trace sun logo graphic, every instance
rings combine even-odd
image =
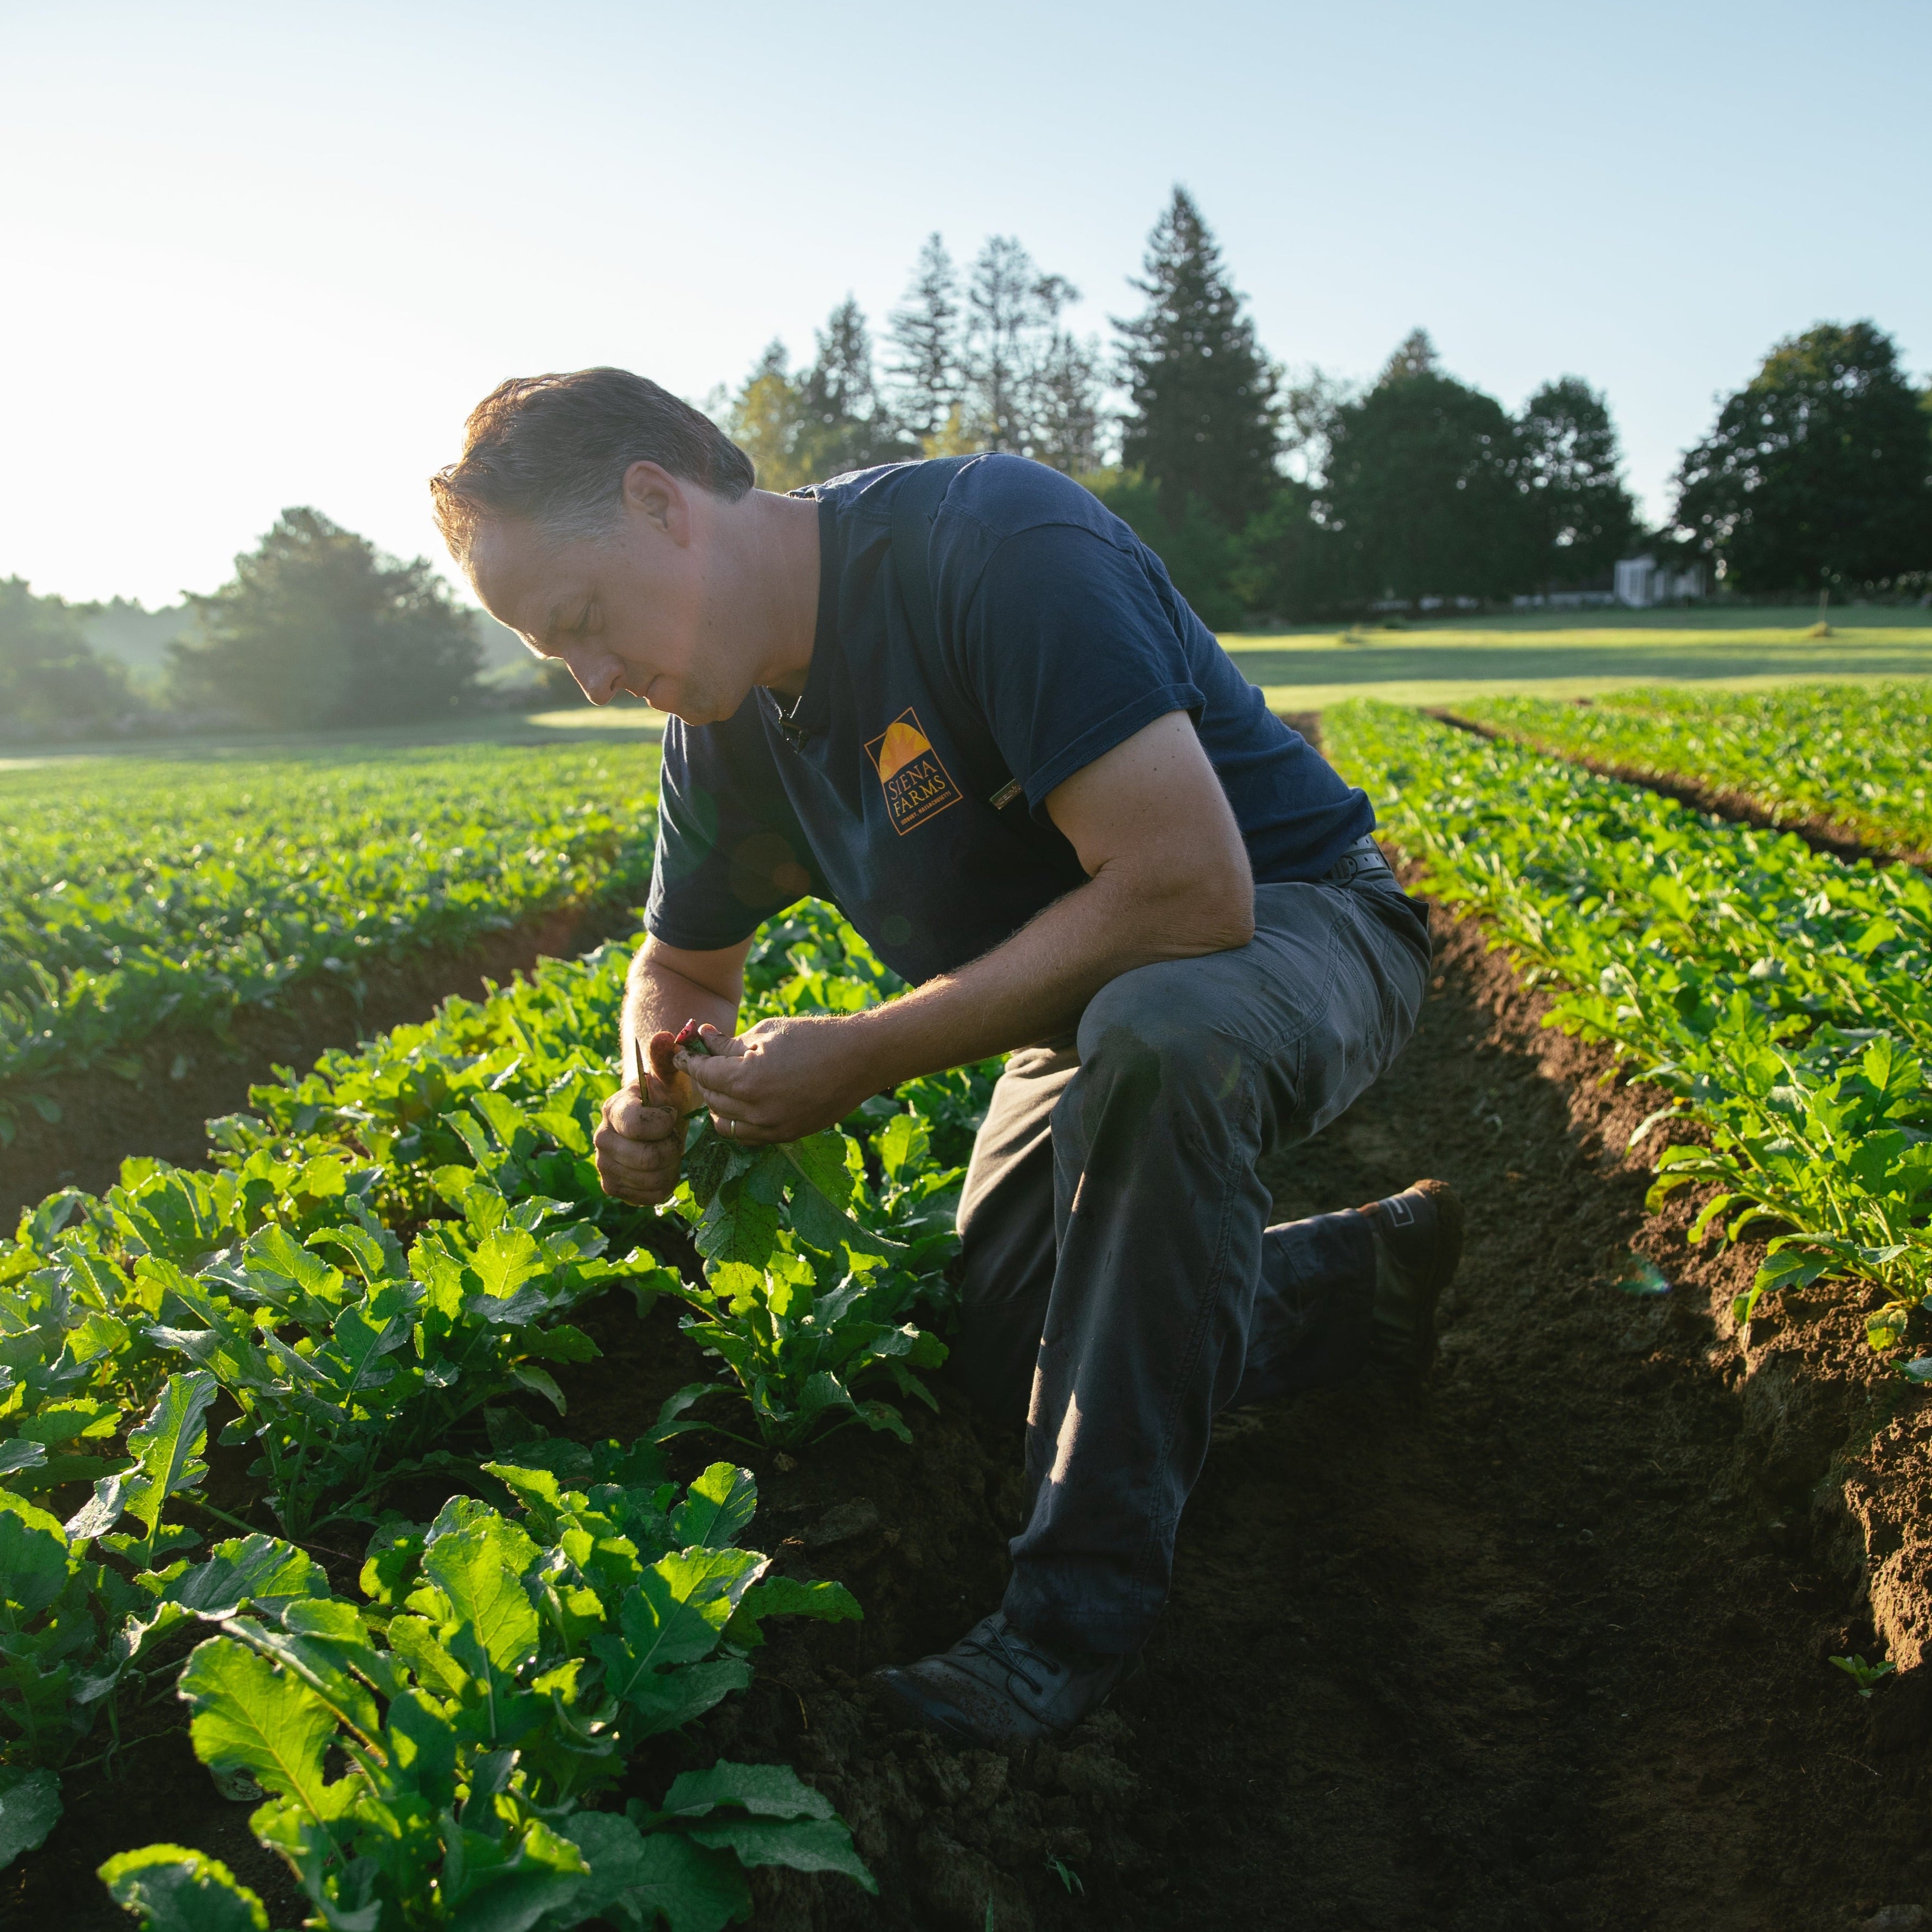
[[[889,816],[896,831],[902,836],[960,800],[962,797],[920,724],[914,711],[909,708],[895,719],[884,734],[867,742],[865,748],[880,777]]]

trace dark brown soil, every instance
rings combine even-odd
[[[1736,1333],[1728,1310],[1756,1256],[1686,1247],[1690,1203],[1645,1213],[1646,1172],[1624,1144],[1654,1096],[1610,1081],[1605,1056],[1539,1026],[1542,1011],[1469,924],[1438,923],[1438,976],[1415,1042],[1390,1077],[1315,1143],[1275,1160],[1267,1175],[1282,1216],[1355,1204],[1430,1172],[1452,1180],[1469,1209],[1468,1251],[1444,1310],[1442,1362],[1420,1401],[1366,1385],[1226,1418],[1183,1528],[1174,1599],[1138,1678],[1064,1744],[1006,1756],[950,1751],[886,1725],[858,1680],[871,1664],[944,1645],[996,1601],[1018,1500],[1016,1438],[979,1423],[941,1376],[941,1413],[916,1418],[914,1448],[850,1430],[792,1460],[758,1455],[763,1539],[785,1570],[847,1580],[866,1606],[865,1624],[782,1630],[752,1692],[635,1771],[651,1796],[681,1762],[785,1756],[838,1802],[882,1886],[875,1900],[840,1880],[757,1874],[762,1932],[914,1928],[1045,1928],[1217,1932],[1227,1927],[1810,1932],[1932,1902],[1932,1822],[1922,1762],[1932,1714],[1920,1652],[1932,1639],[1932,1407],[1864,1349],[1859,1310],[1820,1290]],[[264,1890],[282,1927],[298,1912],[277,1870],[174,1738],[140,1747],[118,1783],[74,1782],[68,1821],[0,1883],[0,1920],[25,1926],[116,1924],[88,1874],[108,1851],[163,1836],[204,1846]],[[604,1358],[572,1378],[573,1433],[630,1435],[696,1366],[664,1306],[641,1325],[614,1299],[593,1316]],[[1906,1672],[1862,1702],[1829,1657],[1886,1647]],[[1623,1292],[1634,1250],[1673,1283],[1663,1296]],[[686,1438],[692,1465],[716,1447]]]
[[[0,1226],[10,1229],[20,1209],[69,1184],[98,1193],[114,1181],[124,1156],[148,1154],[183,1166],[206,1163],[205,1121],[246,1107],[248,1087],[269,1078],[277,1064],[306,1069],[328,1048],[350,1046],[398,1024],[424,1019],[446,996],[482,997],[485,981],[504,982],[542,956],[570,957],[634,925],[634,912],[620,904],[560,908],[536,916],[460,951],[441,950],[371,965],[359,998],[334,983],[313,982],[291,988],[283,1006],[239,1015],[224,1038],[203,1030],[162,1031],[134,1049],[142,1064],[140,1078],[129,1081],[105,1070],[32,1083],[32,1091],[53,1102],[59,1117],[51,1124],[23,1106],[16,1140],[0,1150]]]
[[[1531,748],[1576,764],[1598,775],[1643,788],[1707,814],[1754,828],[1790,832],[1814,850],[1850,862],[1863,859],[1881,865],[1902,861],[1922,867],[1932,866],[1932,856],[1871,843],[1854,828],[1822,818],[1779,814],[1745,794],[1710,786],[1688,775],[1664,775],[1648,770],[1605,762],[1523,740]],[[1428,713],[1439,721],[1479,736],[1510,738],[1515,736],[1447,710],[1436,710]]]

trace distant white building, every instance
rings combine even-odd
[[[1643,608],[1705,596],[1708,587],[1705,566],[1696,562],[1681,568],[1659,566],[1654,557],[1644,556],[1618,561],[1614,566],[1614,596],[1617,603],[1630,608]]]

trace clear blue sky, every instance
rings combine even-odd
[[[1932,8],[1898,0],[1691,0],[1690,5],[1352,3],[1040,4],[661,6],[651,0],[143,5],[0,0],[0,243],[8,271],[0,329],[9,386],[0,470],[0,568],[76,598],[133,595],[154,604],[218,583],[285,504],[309,502],[401,554],[437,555],[422,478],[452,453],[466,407],[503,375],[615,362],[696,398],[742,373],[774,333],[806,352],[813,326],[850,290],[879,323],[930,229],[968,257],[990,232],[1010,232],[1084,292],[1083,328],[1126,309],[1147,229],[1177,179],[1196,194],[1276,358],[1363,376],[1414,325],[1430,329],[1450,369],[1516,406],[1544,378],[1574,370],[1609,392],[1635,485],[1656,512],[1678,455],[1774,340],[1822,320],[1870,316],[1896,334],[1915,373],[1932,362],[1932,150],[1924,112]]]

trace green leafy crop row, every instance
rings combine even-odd
[[[470,746],[342,759],[220,765],[211,770],[152,760],[0,774],[0,1141],[8,1138],[34,1079],[99,1066],[132,1070],[128,1048],[160,1024],[220,1029],[238,1010],[278,1000],[296,982],[322,978],[357,990],[368,962],[431,946],[458,946],[541,910],[634,889],[648,874],[653,820],[654,753]]]
[[[685,1328],[720,1369],[665,1403],[653,1439],[717,1425],[708,1396],[736,1394],[764,1442],[794,1445],[846,1423],[906,1432],[898,1411],[857,1386],[876,1378],[916,1399],[944,1348],[914,1315],[944,1302],[958,1174],[996,1066],[913,1082],[831,1132],[781,1149],[740,1149],[693,1123],[686,1183],[668,1210],[691,1224],[704,1278],[664,1268],[646,1245],[658,1217],[603,1196],[590,1155],[598,1106],[610,1086],[627,952],[612,945],[473,1002],[449,1000],[432,1019],[254,1090],[251,1112],[212,1124],[217,1166],[199,1173],[133,1160],[106,1197],[59,1193],[26,1214],[0,1262],[0,1506],[65,1548],[68,1568],[53,1598],[9,1605],[0,1648],[0,1853],[28,1842],[8,1821],[58,1815],[56,1772],[104,1729],[115,1750],[122,1699],[165,1695],[181,1661],[164,1639],[217,1604],[230,1640],[244,1644],[232,1565],[249,1571],[322,1527],[392,1534],[385,1499],[400,1478],[446,1477],[452,1489],[516,1494],[542,1538],[563,1521],[533,1468],[632,1480],[528,1420],[518,1401],[566,1406],[554,1369],[598,1352],[569,1317],[588,1298],[622,1286],[643,1316],[664,1297],[686,1304]],[[830,910],[809,905],[767,931],[748,969],[748,1013],[854,1010],[895,990],[892,980]],[[295,1839],[275,1837],[331,1925],[470,1923],[431,1900],[424,1864],[396,1876],[398,1918],[327,1888],[378,1854],[350,1834],[308,1864]],[[506,1869],[525,1870],[519,1786],[493,1784],[494,1746],[423,1845],[481,1873],[499,1853],[464,1846],[480,1790]],[[227,1898],[232,1889],[207,1862],[185,1852],[116,1872],[130,1902]],[[249,1450],[247,1496],[207,1492],[206,1419],[219,1401],[222,1444]],[[579,1844],[591,1876],[539,1832],[542,1868],[580,1904],[601,1883],[596,1856]],[[680,1841],[749,1857],[751,1818],[721,1824],[700,1810]],[[243,1532],[189,1570],[209,1522]],[[538,1796],[530,1817],[556,1832],[554,1796]],[[819,1604],[774,1582],[771,1608]],[[92,1492],[63,1522],[44,1505]],[[390,1750],[365,1725],[355,1748]],[[660,1846],[651,1860],[695,1858]]]
[[[1736,1312],[1745,1317],[1763,1292],[1841,1273],[1880,1286],[1887,1299],[1868,1324],[1874,1346],[1888,1348],[1904,1339],[1908,1313],[1932,1291],[1932,882],[1911,868],[1846,865],[1810,851],[1795,837],[1744,830],[1502,740],[1484,740],[1387,705],[1355,703],[1326,715],[1324,739],[1340,766],[1370,793],[1386,836],[1422,866],[1429,892],[1481,913],[1531,979],[1555,992],[1554,1022],[1609,1042],[1672,1097],[1663,1114],[1694,1116],[1708,1129],[1709,1145],[1673,1145],[1660,1155],[1653,1198],[1694,1181],[1716,1188],[1694,1231],[1770,1233],[1768,1258]]]
[[[1704,694],[1669,688],[1633,689],[1584,705],[1515,696],[1478,700],[1461,707],[1468,718],[1547,751],[1654,777],[1691,781],[1748,798],[1766,808],[1778,824],[1810,819],[1841,826],[1880,850],[1932,854],[1932,686],[1904,683],[1872,686],[1804,686],[1752,694]]]

